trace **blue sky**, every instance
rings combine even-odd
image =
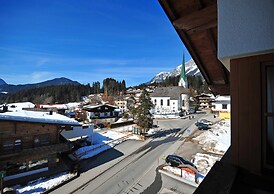
[[[110,77],[120,81],[125,80],[128,87],[149,81],[153,76],[162,71],[170,71],[182,62],[182,52],[186,51],[186,61],[190,59],[189,55],[157,0],[23,0],[0,0],[0,78],[11,84],[35,83],[59,77],[66,77],[84,84],[98,81],[102,82],[104,78]]]

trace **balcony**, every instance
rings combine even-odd
[[[67,143],[58,143],[60,144],[56,144],[38,147],[32,148],[23,149],[20,151],[15,151],[7,153],[0,153],[0,163],[2,162],[6,162],[10,161],[15,162],[29,159],[32,160],[43,158],[45,158],[52,154],[63,152],[70,150],[71,145]]]

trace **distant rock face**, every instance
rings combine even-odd
[[[161,72],[156,75],[149,83],[158,83],[162,82],[168,78],[169,77],[174,77],[179,76],[181,72],[182,64],[180,64],[174,69],[170,72]],[[185,63],[186,73],[187,75],[191,75],[193,76],[200,75],[201,77],[201,74],[193,59],[192,59]]]
[[[7,84],[4,80],[0,78],[0,85],[6,85]]]

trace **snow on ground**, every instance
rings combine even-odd
[[[212,128],[202,133],[198,136],[195,138],[193,138],[193,140],[198,142],[207,153],[205,154],[197,153],[194,157],[193,162],[198,169],[198,170],[202,175],[206,175],[210,170],[215,163],[217,161],[221,160],[221,158],[230,146],[231,133],[230,124],[230,120],[224,120],[212,126]],[[212,154],[216,154],[219,156],[212,156]]]
[[[194,164],[197,168],[199,172],[200,173],[205,176],[210,170],[215,163],[215,162],[220,160],[221,158],[222,157],[217,157],[209,155],[210,154],[204,154],[198,153],[194,156],[194,160],[193,162]]]
[[[132,131],[132,127],[137,124],[131,124],[133,125],[128,125],[120,127],[114,128],[113,130],[120,132],[131,132]]]
[[[192,139],[203,147],[201,148],[207,152],[204,154],[200,153],[196,153],[193,158],[193,163],[197,168],[199,173],[196,174],[196,179],[197,183],[200,183],[204,177],[210,170],[215,163],[217,161],[221,160],[222,155],[226,152],[230,145],[230,133],[231,135],[230,126],[230,120],[225,120],[213,125],[211,129],[204,131],[198,136]],[[184,178],[185,179],[195,182],[195,175],[180,169],[181,168],[166,166],[162,169],[169,171],[174,174]]]
[[[193,140],[198,142],[201,146],[202,144],[202,149],[208,152],[216,154],[222,154],[222,155],[226,152],[230,145],[230,138],[231,134],[230,125],[230,120],[224,120],[226,121],[222,121],[214,125],[213,126],[212,128],[202,133],[198,136],[195,138],[193,138]]]
[[[37,194],[42,193],[62,183],[63,182],[68,180],[76,176],[76,174],[68,173],[64,172],[49,178],[40,178],[36,180],[32,181],[29,182],[26,186],[22,186],[18,185],[12,187],[16,192],[18,194],[22,194],[20,193],[27,194]]]
[[[163,169],[169,172],[173,172],[172,173],[185,179],[190,181],[195,182],[195,174],[191,173],[176,167],[168,166],[164,166]]]
[[[154,119],[155,118],[170,119],[175,119],[180,118],[180,116],[172,114],[168,115],[157,114],[153,114]]]
[[[114,123],[121,123],[129,121],[133,121],[133,119],[128,119],[120,118]]]
[[[147,134],[151,135],[156,133],[156,130],[152,128],[151,129],[150,128],[148,132],[147,130]]]
[[[117,145],[128,139],[128,138],[133,135],[128,135],[110,130],[102,133],[94,132],[93,137],[93,142],[94,144],[90,146],[87,146],[80,148],[74,152],[75,153],[69,155],[70,158],[74,160],[79,160],[89,158],[94,156]]]

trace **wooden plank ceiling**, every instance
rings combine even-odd
[[[166,14],[186,47],[197,65],[206,81],[215,95],[229,95],[229,72],[217,58],[217,0],[159,0],[160,3]]]

